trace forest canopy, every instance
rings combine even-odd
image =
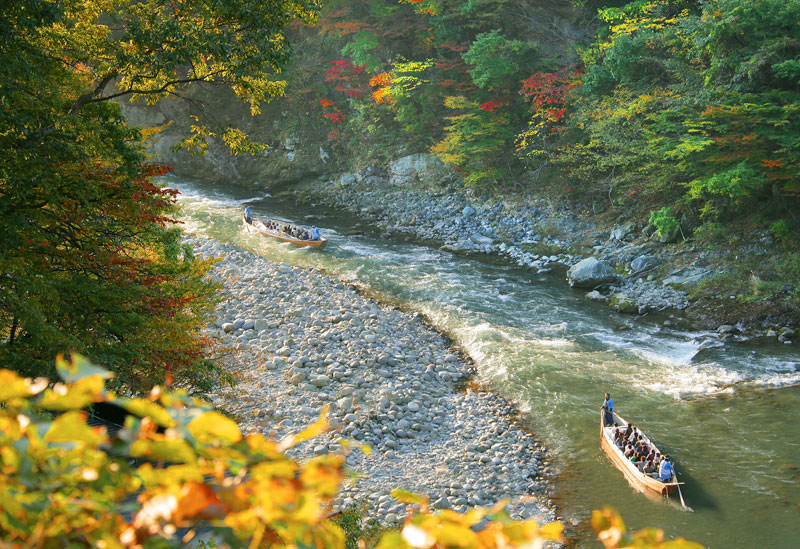
[[[0,14],[0,211],[0,361],[29,375],[51,374],[55,352],[71,350],[87,353],[119,373],[119,379],[134,387],[147,387],[171,374],[202,386],[222,376],[205,358],[207,344],[199,334],[204,315],[214,303],[215,286],[204,278],[210,263],[194,258],[190,249],[182,245],[174,219],[174,192],[153,182],[169,168],[148,163],[143,150],[144,133],[127,125],[114,98],[153,102],[165,97],[179,95],[187,84],[200,82],[229,86],[256,111],[264,100],[283,91],[283,82],[277,78],[291,53],[283,29],[294,21],[313,22],[318,5],[313,1],[281,1],[239,0],[227,2],[140,0],[35,0],[6,3]]]

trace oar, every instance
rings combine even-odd
[[[680,487],[681,482],[678,482],[677,473],[673,471],[673,476],[675,480],[675,484],[677,487],[680,499],[682,506],[685,510],[693,510],[687,506],[684,501]]]

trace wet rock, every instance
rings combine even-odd
[[[617,275],[613,268],[609,264],[594,257],[589,257],[572,266],[567,272],[567,279],[570,286],[582,288],[593,288],[617,281]]]
[[[596,290],[592,290],[586,294],[586,298],[593,301],[603,302],[607,302],[608,298]]]
[[[609,306],[620,313],[634,314],[639,312],[637,301],[627,294],[622,292],[617,292],[610,297]]]

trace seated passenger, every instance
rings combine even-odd
[[[657,469],[653,459],[649,459],[646,463],[644,469],[644,473],[648,474],[649,475],[655,473],[656,469]]]
[[[626,430],[624,434],[624,436],[627,440],[629,438],[634,428],[633,424],[632,423],[628,423]]]
[[[320,240],[321,236],[320,237],[319,229],[315,226],[313,226],[311,230],[311,238],[314,240]]]
[[[633,448],[629,443],[625,448],[624,454],[626,458],[630,458],[634,453],[634,449]]]

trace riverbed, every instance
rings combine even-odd
[[[182,218],[187,230],[241,247],[268,259],[319,270],[363,288],[366,293],[417,312],[449,336],[473,359],[479,379],[522,409],[530,429],[542,437],[558,459],[553,479],[562,513],[571,525],[576,547],[596,546],[587,524],[591,509],[607,504],[617,507],[630,527],[660,526],[671,536],[680,535],[712,547],[750,546],[794,547],[800,537],[800,470],[796,458],[800,445],[797,420],[800,409],[800,358],[796,347],[768,343],[722,344],[714,334],[676,329],[667,316],[622,316],[566,287],[561,272],[539,273],[484,256],[454,254],[429,243],[381,238],[379,232],[357,226],[359,220],[341,212],[298,205],[289,197],[272,197],[218,185],[171,180],[181,192]],[[612,392],[618,412],[635,422],[675,459],[685,499],[695,512],[684,512],[677,506],[650,501],[630,488],[600,450],[598,436],[599,409],[604,391]],[[330,242],[323,252],[298,248],[244,233],[239,218],[240,204],[247,200],[254,214],[319,226]]]

